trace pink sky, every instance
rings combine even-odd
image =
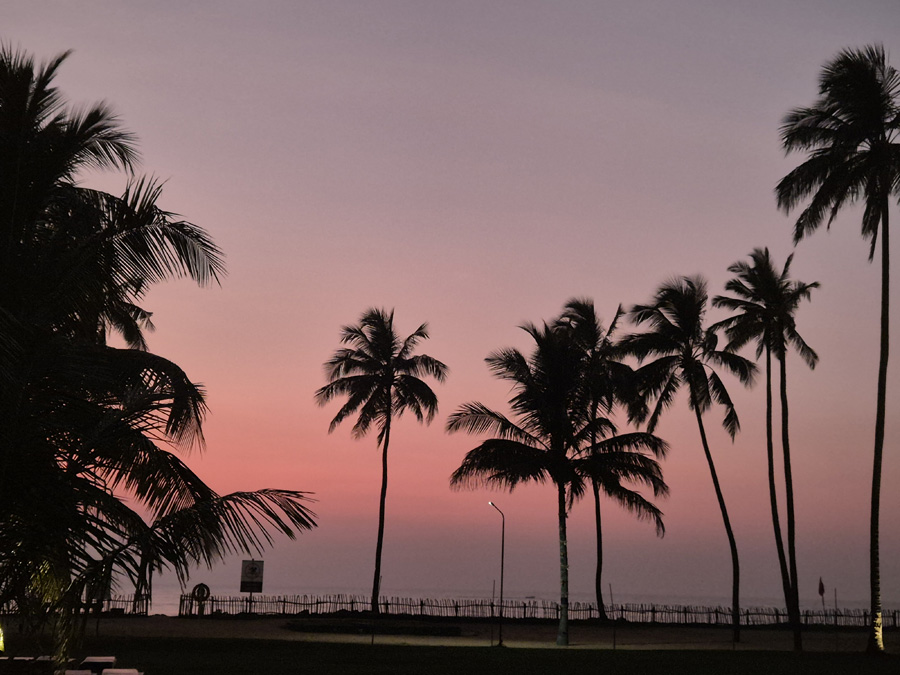
[[[183,281],[159,287],[147,299],[158,329],[150,348],[178,363],[209,390],[208,451],[188,461],[219,492],[274,486],[316,492],[320,528],[266,554],[267,590],[303,593],[323,589],[367,591],[371,584],[380,471],[374,437],[355,441],[348,426],[326,434],[337,404],[319,410],[312,395],[324,382],[321,365],[338,345],[339,328],[371,306],[394,307],[402,333],[428,320],[432,337],[421,350],[449,364],[450,379],[436,388],[442,412],[428,429],[403,419],[392,436],[383,593],[459,591],[488,594],[498,573],[499,517],[486,503],[493,498],[507,515],[507,588],[511,594],[552,596],[558,586],[555,497],[551,487],[524,486],[512,494],[449,490],[447,478],[478,439],[442,432],[446,415],[470,399],[504,409],[508,391],[490,377],[482,359],[496,347],[530,347],[518,324],[552,318],[570,296],[591,296],[606,320],[618,305],[646,301],[660,282],[673,275],[703,273],[716,294],[728,278],[727,265],[766,245],[780,264],[791,251],[791,219],[776,211],[773,186],[801,157],[784,158],[778,139],[779,120],[791,108],[813,102],[819,68],[841,48],[882,41],[900,68],[900,15],[895,0],[548,2],[41,2],[9,0],[2,9],[3,40],[43,58],[74,48],[57,82],[75,104],[107,99],[140,139],[145,171],[168,179],[162,205],[207,228],[229,257],[223,287],[200,290]],[[879,272],[859,235],[859,212],[850,212],[796,249],[794,275],[823,284],[797,318],[800,330],[822,359],[813,373],[794,358],[789,363],[802,603],[814,605],[819,575],[847,602],[867,599],[868,513],[876,376]],[[658,429],[673,447],[664,469],[672,494],[665,503],[667,534],[664,539],[611,504],[606,505],[606,576],[617,598],[730,597],[730,570],[727,544],[692,416],[682,400]],[[765,483],[763,387],[744,393],[731,383],[744,429],[733,445],[710,414],[708,428],[741,555],[744,598],[778,598],[780,590]],[[895,415],[900,394],[895,366],[891,369],[881,526],[883,590],[888,605],[900,606],[900,426]],[[587,600],[593,584],[592,509],[585,501],[571,515],[572,591]],[[218,593],[237,592],[235,561],[196,574]],[[85,176],[86,182],[118,192],[124,178]]]

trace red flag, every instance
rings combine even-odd
[[[820,576],[818,590],[819,595],[823,597],[824,599],[825,589],[822,578]]]

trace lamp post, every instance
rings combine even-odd
[[[501,510],[490,500],[489,505],[496,509],[501,516],[502,521],[501,538],[501,566],[500,589],[499,625],[498,638],[498,646],[503,646],[502,634],[503,616],[504,563],[505,553],[505,516]]]

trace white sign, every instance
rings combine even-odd
[[[248,560],[243,560],[242,564],[240,588],[240,592],[258,593],[262,592],[264,561]]]

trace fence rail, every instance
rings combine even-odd
[[[331,614],[344,611],[359,612],[370,610],[371,598],[357,595],[212,596],[202,602],[187,594],[180,597],[179,616],[227,615],[244,614],[264,615]],[[720,607],[641,604],[614,604],[604,606],[608,617],[634,623],[713,625],[730,625],[732,620],[730,607]],[[499,616],[500,603],[487,599],[426,599],[385,597],[379,600],[379,611],[386,615],[491,619]],[[806,610],[802,612],[803,625],[862,627],[868,626],[869,611],[860,609]],[[560,605],[554,601],[534,600],[503,600],[503,617],[509,619],[558,619]],[[741,610],[741,624],[745,626],[779,625],[788,623],[786,610],[777,608],[747,608]],[[569,606],[569,619],[574,620],[598,619],[599,615],[596,603],[571,602]],[[887,629],[900,627],[900,610],[886,610],[883,615],[883,626]]]
[[[101,601],[82,603],[79,608],[80,612],[86,614],[138,615],[146,616],[149,612],[150,604],[150,597],[146,595],[141,596],[129,595],[120,595],[111,597]],[[19,614],[19,607],[13,601],[0,606],[0,615],[14,615]],[[49,608],[44,609],[49,612]]]

